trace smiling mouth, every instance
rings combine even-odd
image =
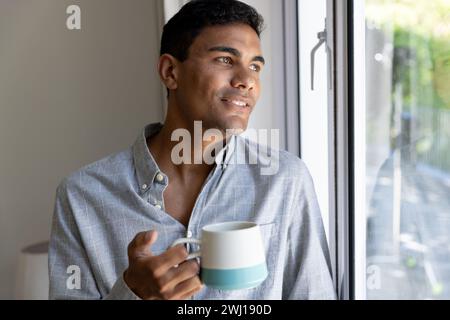
[[[234,106],[242,108],[246,108],[250,107],[249,104],[244,101],[236,99],[228,99],[224,98],[223,97],[222,102],[225,102]]]

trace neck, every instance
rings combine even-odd
[[[225,136],[218,137],[214,140],[210,141],[203,141],[203,132],[209,128],[200,128],[192,123],[187,123],[184,121],[173,112],[169,112],[162,130],[156,135],[150,138],[147,142],[149,149],[162,171],[170,176],[175,176],[187,181],[193,176],[207,176],[216,163],[210,164],[211,161],[205,163],[205,155],[208,154],[214,157],[218,155],[213,153],[214,148],[218,152],[223,148],[228,140]],[[182,136],[179,141],[172,141],[172,133],[180,129],[187,134]],[[181,155],[183,159],[183,163],[179,164],[172,159],[172,149],[177,148],[175,155]],[[185,147],[181,153],[179,146],[182,144]],[[190,151],[190,160],[189,157],[189,149]],[[183,154],[187,152],[188,155]]]

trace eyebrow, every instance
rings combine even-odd
[[[208,51],[211,52],[225,52],[233,55],[239,58],[243,56],[242,55],[240,51],[234,48],[223,46],[217,46],[219,47],[214,47],[209,49]],[[256,56],[254,57],[253,57],[252,61],[256,61],[260,62],[264,65],[266,64],[264,57],[260,56]]]

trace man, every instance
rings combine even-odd
[[[300,159],[285,152],[272,150],[280,169],[273,174],[263,175],[261,169],[270,157],[257,153],[261,147],[238,135],[245,131],[260,94],[259,76],[264,64],[259,38],[263,21],[261,16],[252,8],[238,1],[194,0],[187,4],[164,28],[158,72],[168,91],[168,114],[164,125],[156,124],[148,126],[130,149],[88,166],[63,181],[58,187],[49,256],[50,278],[50,297],[58,299],[76,298],[99,299],[329,299],[335,297],[330,271],[330,264],[324,231],[312,181],[307,169]],[[195,260],[185,261],[189,251],[182,245],[171,248],[172,242],[181,237],[200,237],[202,226],[225,221],[251,221],[260,224],[265,247],[269,276],[259,287],[245,290],[223,291],[203,286],[199,277],[199,263]],[[214,134],[198,143],[192,139],[189,149],[176,153],[177,143],[171,140],[175,132],[187,133],[194,138],[199,122],[203,133],[213,130]],[[256,164],[244,164],[236,160],[244,154],[257,155]],[[214,156],[212,164],[204,159],[208,151]]]

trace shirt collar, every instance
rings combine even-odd
[[[159,123],[154,123],[145,127],[136,140],[132,148],[134,163],[137,175],[137,178],[141,192],[144,193],[152,184],[155,180],[156,176],[162,172],[159,168],[147,145],[147,139],[156,134],[163,128],[163,124]],[[225,147],[219,152],[215,158],[215,164],[223,170],[226,169],[234,152],[236,144],[236,136],[232,136]]]

